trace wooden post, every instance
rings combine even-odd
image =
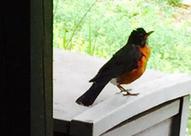
[[[52,15],[53,10],[52,5],[52,0],[32,0],[31,3],[31,136],[52,136],[53,131],[52,106],[53,100],[52,91],[52,23],[53,20]]]
[[[181,115],[180,116],[180,129],[179,136],[185,136],[186,134],[187,123],[188,119],[189,111],[189,97],[191,96],[185,96],[182,101],[182,105],[180,111]]]

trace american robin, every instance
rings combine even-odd
[[[142,28],[138,28],[134,30],[133,30],[130,35],[128,40],[125,46],[124,46],[116,52],[108,62],[104,64],[98,72],[96,76],[89,81],[89,82],[93,82],[92,86],[82,95],[76,100],[76,103],[86,106],[92,105],[95,100],[106,85],[106,84],[110,82],[114,84],[119,88],[121,92],[125,92],[124,96],[125,95],[131,95],[135,96],[139,94],[137,93],[129,93],[130,89],[126,89],[121,86],[123,84],[129,84],[131,83],[140,77],[144,72],[146,68],[147,62],[149,58],[150,54],[150,49],[147,44],[147,40],[148,36],[154,31],[147,32]]]

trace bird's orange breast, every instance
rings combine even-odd
[[[134,81],[140,77],[144,72],[146,68],[147,62],[150,56],[150,49],[147,45],[142,48],[140,47],[139,49],[140,51],[143,55],[139,61],[138,62],[138,68],[135,69],[130,72],[127,72],[123,74],[119,77],[117,78],[117,82],[120,84],[128,84]]]

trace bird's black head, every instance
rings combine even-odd
[[[143,28],[137,28],[137,29],[132,31],[130,35],[128,40],[128,44],[132,44],[137,45],[143,47],[145,46],[148,36],[153,32],[155,31],[151,31],[147,33]]]

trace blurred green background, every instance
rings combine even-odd
[[[142,27],[147,31],[154,30],[155,31],[149,38],[149,44],[152,49],[151,57],[148,64],[148,68],[155,69],[165,72],[175,72],[191,74],[191,6],[185,5],[179,0],[108,0],[54,0],[54,31],[53,29],[54,35],[53,44],[55,48],[62,48],[66,50],[70,50],[76,52],[81,52],[109,59],[114,53],[126,43],[129,35],[132,30],[138,27]],[[190,115],[188,125],[188,130],[191,136],[191,117]]]

